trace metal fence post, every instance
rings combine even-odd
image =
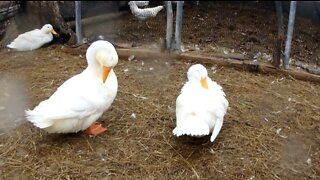
[[[78,44],[82,42],[82,32],[81,17],[81,1],[75,1],[75,18],[76,28],[76,32],[77,42]]]
[[[183,7],[184,1],[177,1],[177,5],[176,18],[175,37],[175,44],[176,42],[175,46],[176,50],[179,50],[177,51],[181,52],[181,39],[182,23]]]
[[[166,37],[166,49],[169,50],[171,49],[172,40],[173,30],[173,17],[172,2],[170,1],[166,1],[167,18],[167,22]]]
[[[283,64],[285,69],[289,69],[289,61],[290,57],[291,45],[293,33],[295,17],[296,10],[296,6],[297,2],[296,1],[292,1],[291,0],[290,5],[289,21],[288,23],[287,38],[285,48],[285,56]]]

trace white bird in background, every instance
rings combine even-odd
[[[45,130],[50,133],[74,133],[85,130],[85,133],[93,135],[99,134],[107,130],[100,125],[102,124],[95,123],[109,107],[110,107],[116,96],[118,88],[118,81],[113,69],[118,64],[118,55],[113,45],[107,41],[99,40],[91,44],[86,53],[86,57],[88,65],[86,69],[80,74],[76,75],[64,82],[50,98],[41,102],[41,103],[32,110],[26,110],[26,118],[36,126]]]
[[[139,7],[144,7],[149,5],[149,1],[132,1]]]
[[[31,31],[26,32],[22,34],[21,34],[8,45],[6,46],[9,48],[14,49],[18,51],[29,51],[37,49],[46,44],[52,41],[53,37],[52,33],[53,34],[57,34],[53,28],[52,25],[48,24],[46,24],[40,29],[35,29]]]
[[[130,6],[130,9],[132,13],[136,18],[140,20],[144,20],[149,18],[154,17],[163,9],[163,6],[159,6],[151,8],[146,8],[142,9],[138,7],[143,7],[148,5],[149,3],[149,1],[129,1],[128,5]]]
[[[201,64],[197,64],[190,67],[187,73],[188,80],[181,90],[181,94],[177,97],[176,102],[176,126],[173,131],[174,136],[190,135],[188,136],[200,137],[208,135],[212,133],[210,140],[212,142],[215,140],[220,131],[222,127],[224,116],[226,114],[229,103],[225,96],[226,96],[222,89],[222,87],[208,77],[208,73],[205,67]]]

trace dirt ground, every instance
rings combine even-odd
[[[82,133],[61,135],[57,134],[49,134],[27,122],[22,116],[23,109],[32,108],[52,94],[65,80],[80,72],[86,67],[85,52],[87,44],[74,49],[57,43],[31,52],[13,52],[6,49],[1,50],[0,70],[2,98],[0,106],[2,126],[0,130],[0,179],[137,179],[295,179],[320,179],[320,84],[296,80],[287,76],[277,75],[263,75],[210,64],[205,64],[211,78],[216,81],[223,87],[230,105],[221,131],[214,143],[209,142],[209,136],[199,139],[177,138],[172,135],[172,131],[175,126],[175,101],[186,79],[187,68],[195,62],[184,62],[174,59],[149,58],[143,59],[137,58],[130,61],[126,58],[121,58],[114,70],[118,78],[119,88],[115,101],[99,120],[108,130],[100,136],[91,137]],[[183,41],[186,47],[198,44],[200,53],[209,55],[215,51],[209,45],[216,48],[221,47],[241,53],[245,52],[252,57],[258,52],[272,54],[272,33],[275,28],[268,25],[275,23],[275,16],[263,10],[249,10],[243,8],[228,6],[223,4],[208,7],[213,11],[190,11],[191,5],[186,4],[185,26],[183,34]],[[158,19],[147,20],[149,27],[143,22],[134,21],[130,15],[103,30],[108,31],[112,28],[119,27],[116,32],[104,37],[113,42],[128,42],[143,45],[155,43],[165,35],[165,22],[165,13],[161,12]],[[320,27],[305,21],[297,21],[296,38],[293,42],[293,58],[306,62],[317,63],[315,55],[319,48]],[[3,108],[3,103],[9,104],[12,110]],[[239,18],[231,18],[233,10]],[[199,25],[194,24],[194,18],[198,19]],[[218,12],[222,6],[227,10]],[[199,9],[206,7],[200,3]]]

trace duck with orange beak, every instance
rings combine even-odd
[[[7,46],[8,48],[13,49],[17,51],[29,51],[37,49],[53,40],[53,33],[54,35],[58,35],[58,34],[53,28],[51,24],[46,24],[40,29],[35,29],[31,31],[26,32],[22,34],[21,34],[16,38],[8,45]]]
[[[118,88],[118,81],[113,69],[118,64],[118,55],[113,45],[107,41],[100,40],[91,44],[86,53],[86,57],[88,64],[87,68],[80,74],[76,75],[64,82],[50,98],[41,102],[41,103],[32,110],[26,110],[26,119],[31,122],[36,126],[50,133],[76,133],[80,131],[90,135],[98,135],[107,130],[102,125],[96,122],[102,115],[112,104],[116,96]]]
[[[176,100],[176,126],[173,130],[173,134],[178,137],[184,135],[196,137],[202,137],[207,135],[212,134],[210,140],[212,143],[215,140],[220,131],[222,127],[224,116],[226,114],[229,103],[225,96],[226,96],[222,89],[222,87],[208,77],[208,73],[206,69],[203,65],[199,64],[195,64],[190,67],[187,73],[188,80],[182,88],[181,93]]]

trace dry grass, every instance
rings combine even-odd
[[[289,77],[257,74],[206,64],[210,77],[222,85],[230,103],[230,108],[226,116],[222,130],[214,143],[210,143],[209,137],[198,139],[185,137],[173,138],[172,131],[175,126],[175,101],[186,78],[186,71],[191,64],[173,59],[137,59],[130,61],[121,58],[115,70],[119,83],[119,90],[116,98],[111,107],[100,119],[107,131],[99,137],[90,137],[82,133],[62,135],[48,134],[25,121],[14,129],[8,128],[0,134],[0,179],[160,179],[320,179],[320,173],[320,121],[320,85],[296,80]],[[207,5],[200,3],[200,8],[195,11],[185,11],[183,40],[187,46],[198,44],[203,51],[208,45],[225,47],[241,53],[245,50],[251,57],[259,51],[268,53],[272,51],[273,18],[267,11],[251,11],[214,3],[210,5],[211,11],[201,11]],[[20,80],[25,87],[27,95],[26,102],[28,108],[32,108],[41,101],[47,98],[67,79],[83,70],[87,66],[84,57],[85,47],[80,47],[73,49],[59,45],[54,45],[32,52],[17,53],[1,50],[0,75]],[[119,23],[111,22],[112,26],[96,26],[100,31],[105,30],[107,34],[116,36],[115,41],[140,43],[155,42],[164,35],[165,23],[164,12],[158,18],[148,21],[150,28],[145,27],[130,18],[125,19]],[[305,32],[295,34],[303,43],[293,41],[293,57],[307,62],[312,58],[311,54],[317,46],[319,28],[299,21],[295,32]],[[248,42],[254,37],[261,37],[258,42]],[[107,29],[117,29],[117,32],[110,33]],[[304,42],[308,44],[309,49],[303,49]],[[262,19],[265,24],[256,25]],[[314,37],[310,42],[307,38]],[[132,117],[133,112],[137,118]],[[236,11],[238,15],[231,13]]]
[[[186,78],[186,70],[192,64],[173,60],[151,59],[138,59],[131,61],[122,58],[115,69],[119,82],[119,91],[113,106],[99,119],[109,131],[98,137],[90,137],[82,133],[63,135],[50,135],[26,122],[0,136],[0,173],[2,178],[55,179],[97,179],[114,177],[118,178],[135,179],[139,178],[148,179],[170,178],[177,179],[191,178],[196,179],[264,179],[319,178],[320,173],[319,144],[319,91],[320,85],[311,83],[293,80],[287,77],[277,76],[264,76],[222,67],[206,64],[210,76],[223,86],[227,95],[230,105],[222,130],[214,144],[209,142],[209,137],[198,139],[184,137],[175,139],[171,132],[175,125],[175,100]],[[23,76],[26,80],[26,87],[30,95],[28,107],[32,108],[42,100],[50,96],[58,86],[73,74],[80,72],[86,66],[83,49],[77,53],[83,56],[75,56],[76,52],[73,48],[73,54],[60,51],[58,46],[53,46],[49,48],[38,50],[37,55],[41,60],[33,59],[34,53],[18,53],[2,52],[5,61],[1,61],[1,74]],[[25,61],[23,67],[19,62]],[[132,117],[133,112],[137,118]],[[281,128],[280,134],[276,133]]]

